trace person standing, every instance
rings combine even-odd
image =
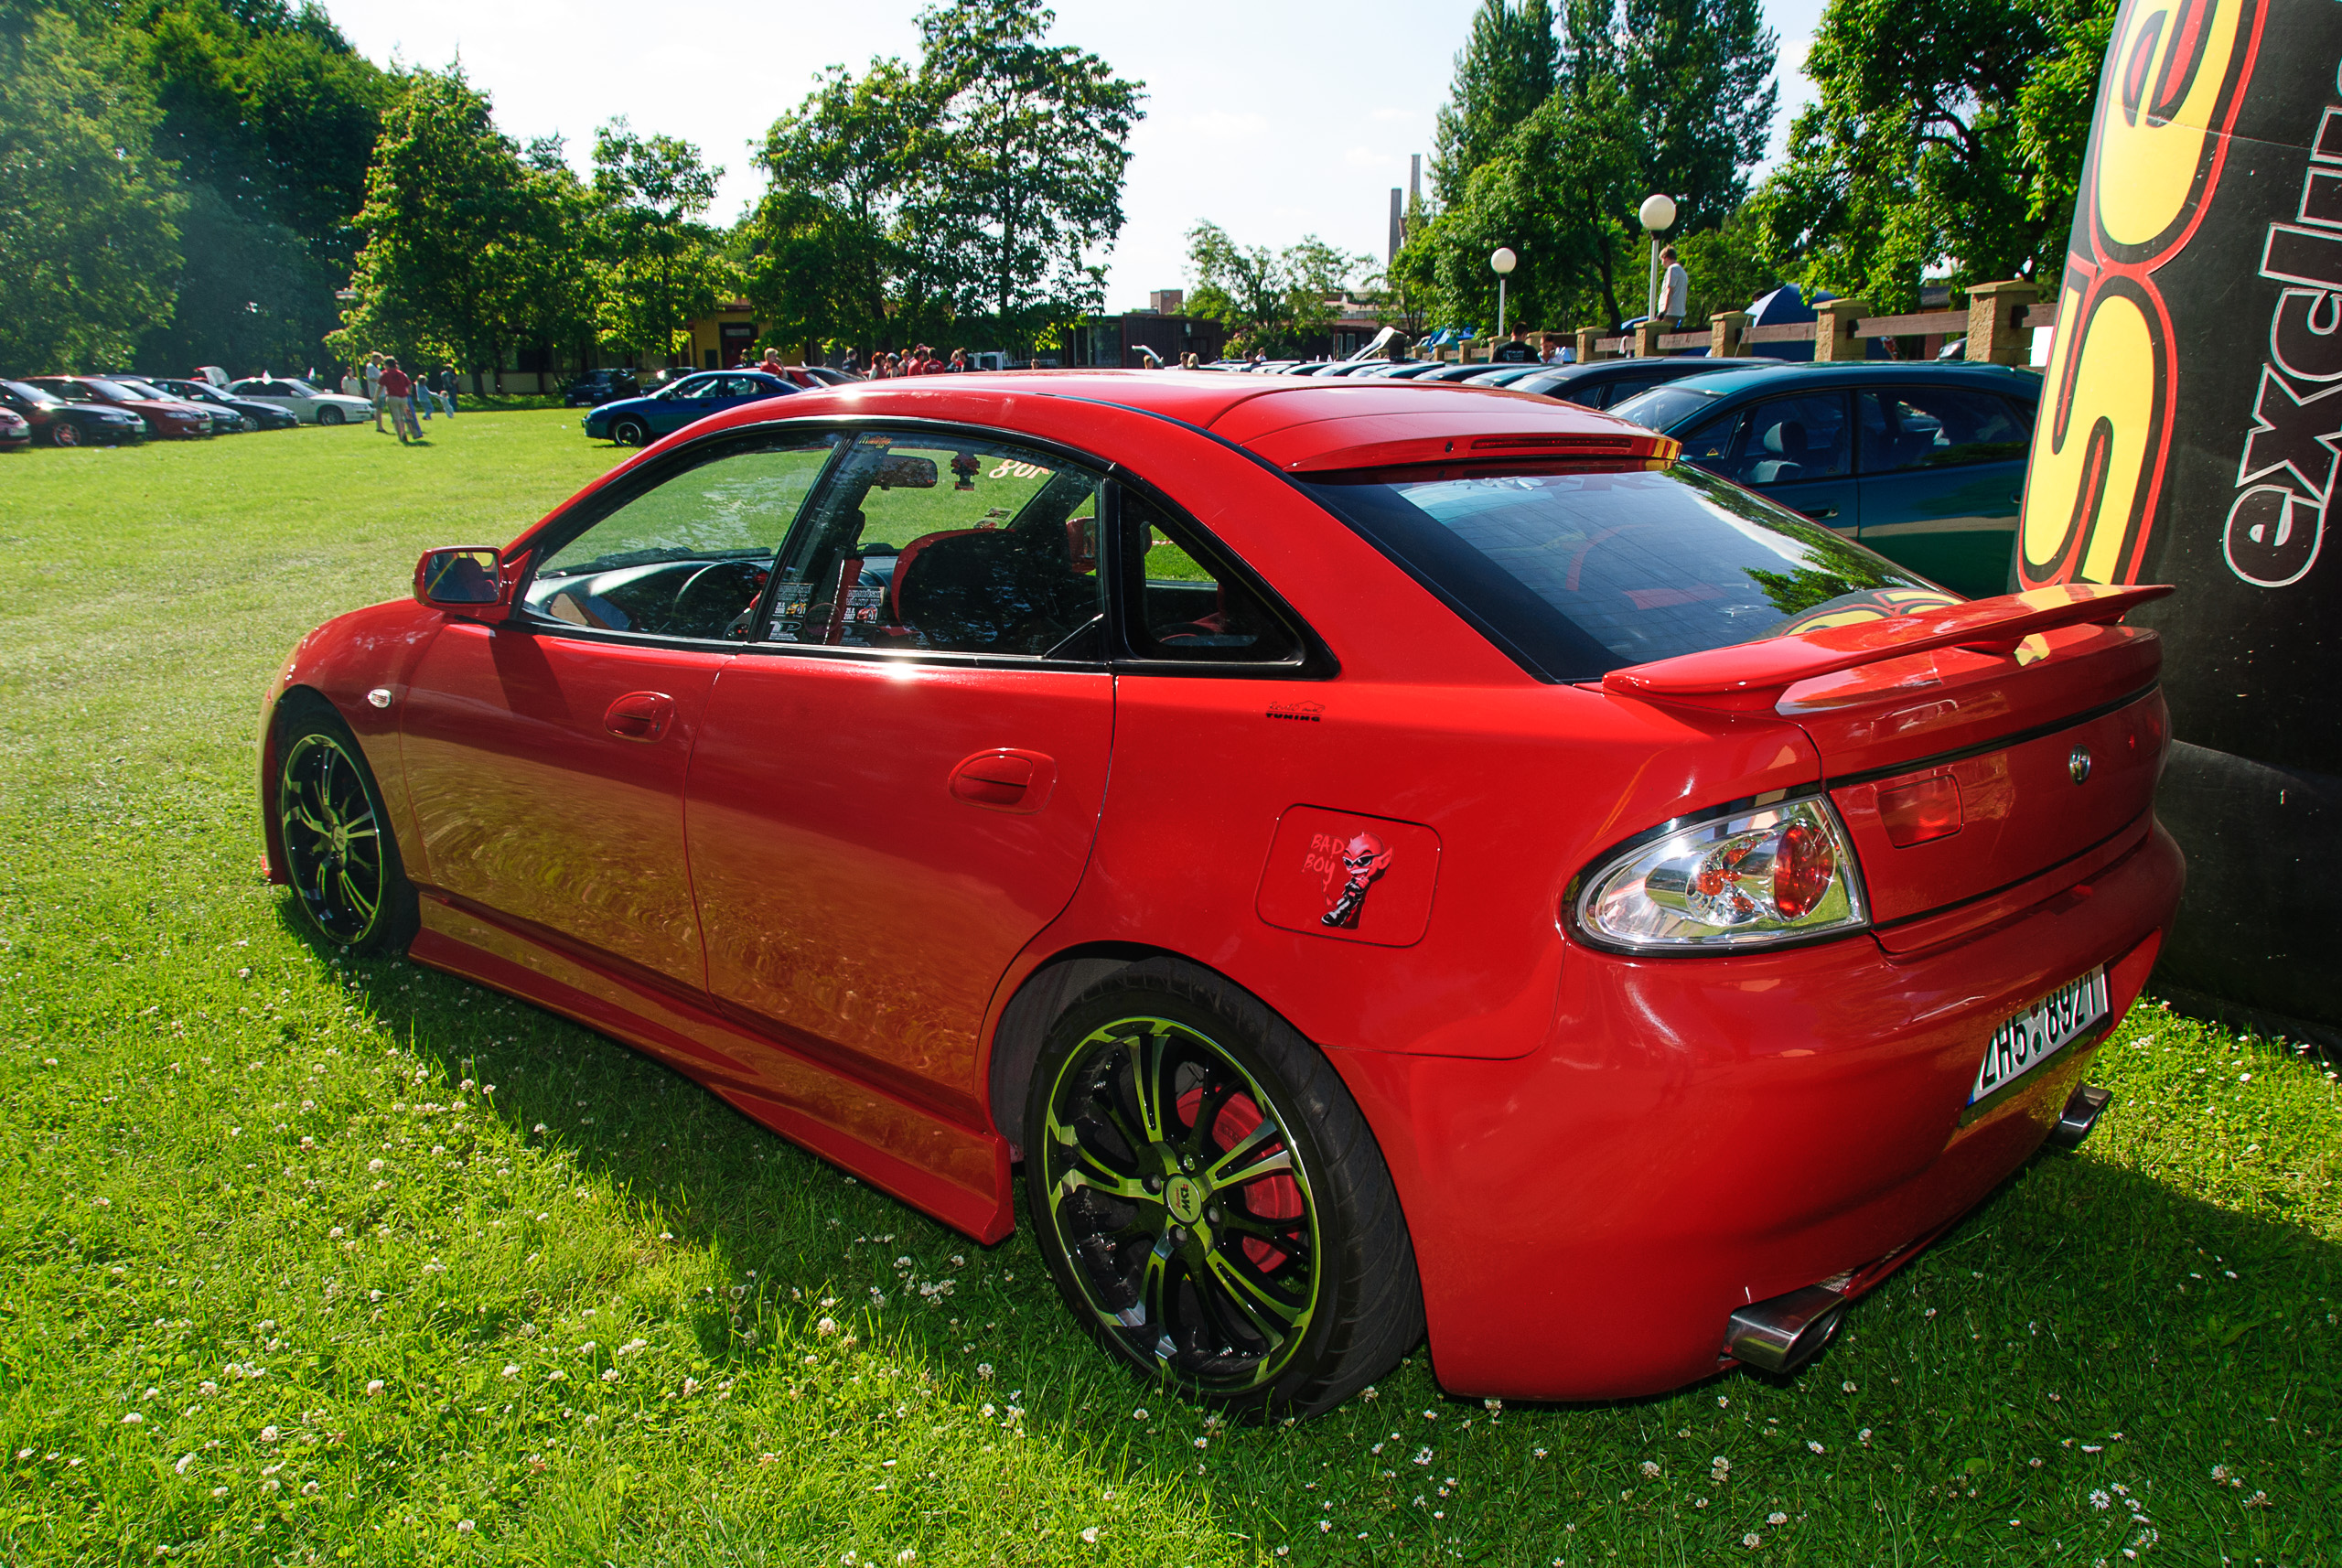
[[[1537,355],[1527,340],[1526,328],[1522,327],[1513,327],[1509,340],[1499,346],[1492,355],[1492,362],[1502,364],[1529,364],[1537,362]]]
[[[1669,244],[1660,251],[1660,259],[1664,271],[1656,318],[1673,330],[1680,330],[1688,310],[1688,272],[1681,263],[1674,247]]]
[[[403,446],[408,444],[410,428],[416,442],[421,442],[422,433],[414,413],[411,401],[414,383],[400,369],[395,357],[384,359],[381,372],[380,385],[393,430]]]
[[[443,367],[437,379],[443,411],[451,419],[457,414],[457,375],[452,367]]]
[[[368,399],[372,405],[377,432],[381,433],[383,429],[382,420],[385,405],[385,395],[381,387],[381,371],[383,357],[379,350],[370,353],[362,371]]]

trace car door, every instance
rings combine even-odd
[[[430,645],[400,700],[403,756],[420,839],[415,880],[445,897],[700,993],[705,972],[683,842],[683,779],[715,677],[732,657],[775,553],[835,443],[828,435],[748,435],[689,448],[611,492],[598,494],[539,542],[531,575],[511,619],[495,626],[452,618]]]
[[[1860,499],[1853,467],[1853,439],[1846,392],[1828,388],[1763,399],[1748,406],[1739,422],[1736,441],[1728,456],[1719,461],[1692,459],[1788,507],[1844,533],[1854,533],[1860,523]]]
[[[730,404],[724,400],[724,375],[713,373],[692,376],[677,383],[670,394],[646,403],[641,413],[656,436],[669,435]]]
[[[848,1072],[889,1084],[973,1126],[983,1124],[977,1051],[986,1003],[1015,955],[1071,898],[1090,850],[1106,788],[1114,708],[1093,546],[1100,476],[1067,456],[986,435],[861,429],[791,536],[762,610],[757,640],[715,682],[687,792],[690,865],[707,945],[709,990],[721,1005]]]
[[[1886,557],[1964,596],[1987,596],[2006,592],[2036,404],[1959,385],[1898,384],[1860,391],[1861,542]]]

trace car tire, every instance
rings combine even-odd
[[[57,419],[49,425],[50,443],[56,446],[67,448],[77,447],[83,444],[84,435],[79,426],[70,420]]]
[[[345,423],[345,414],[338,406],[326,405],[318,408],[316,414],[317,424],[326,426],[339,426]]]
[[[322,698],[298,693],[290,694],[278,707],[273,805],[295,903],[303,925],[325,942],[370,955],[403,954],[419,928],[419,904],[414,887],[406,876],[381,794],[362,750],[347,725]]]
[[[622,417],[611,423],[609,438],[618,446],[638,447],[647,445],[650,438],[647,427],[640,420],[629,417]]]
[[[1425,1318],[1412,1242],[1387,1166],[1361,1112],[1326,1058],[1266,1005],[1220,977],[1176,960],[1157,958],[1120,970],[1077,996],[1048,1032],[1027,1092],[1026,1188],[1040,1248],[1070,1310],[1101,1345],[1144,1377],[1232,1412],[1306,1415],[1331,1408],[1388,1370],[1423,1337]]]

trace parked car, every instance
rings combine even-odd
[[[233,381],[225,389],[230,396],[269,403],[293,413],[302,423],[333,427],[373,417],[372,403],[365,397],[324,391],[300,379],[261,376]]]
[[[1742,360],[1764,370],[1688,377],[1617,404],[1614,413],[1682,440],[1684,459],[1766,495],[1945,586],[1972,597],[2000,594],[2007,584],[2041,378],[2033,370],[1989,365],[1868,361],[1810,364]]]
[[[27,382],[70,403],[113,407],[135,414],[145,422],[149,434],[161,438],[209,438],[217,434],[217,424],[205,410],[173,399],[160,399],[142,394],[105,378],[90,376],[42,376],[27,378]]]
[[[1453,1394],[1583,1401],[1652,1394],[1742,1362],[1778,1371],[1816,1352],[1854,1300],[1979,1203],[2049,1139],[2078,1141],[2105,1101],[2082,1074],[2142,987],[2177,901],[2182,865],[2151,810],[2168,734],[2154,635],[2118,622],[2167,589],[2080,585],[1966,604],[1605,414],[1543,400],[1446,390],[1102,372],[931,378],[750,403],[618,467],[509,544],[426,552],[408,599],[348,614],[304,639],[271,692],[260,779],[271,872],[321,943],[435,965],[618,1036],[870,1183],[989,1244],[1013,1229],[1017,1160],[1039,1250],[1081,1326],[1141,1378],[1227,1407],[1321,1411],[1384,1374],[1429,1331],[1431,1366]]]
[[[1781,362],[1761,358],[1718,359],[1671,356],[1606,360],[1564,365],[1544,365],[1506,383],[1511,390],[1552,397],[1587,407],[1609,408],[1654,387],[1692,376],[1733,373],[1739,371],[1769,368]]]
[[[137,396],[156,402],[175,403],[194,409],[211,421],[215,435],[248,433],[259,429],[258,422],[228,406],[199,398],[192,398],[165,389],[144,378],[117,373],[107,376],[107,380]]]
[[[637,396],[639,391],[635,371],[624,368],[585,371],[563,388],[563,396],[564,407],[595,406],[618,399]]]
[[[19,450],[30,447],[32,438],[31,425],[22,415],[4,407],[0,407],[0,450]]]
[[[252,428],[267,430],[294,428],[299,424],[298,415],[280,404],[230,395],[208,381],[167,377],[145,377],[140,380],[172,396],[231,412],[251,422]]]
[[[593,409],[581,424],[589,439],[606,439],[620,446],[643,446],[717,412],[774,397],[798,394],[800,389],[788,381],[759,371],[727,371],[688,374],[650,395],[604,403]]]
[[[91,444],[117,444],[141,442],[149,435],[145,420],[134,412],[105,403],[70,402],[33,383],[21,381],[0,381],[0,406],[27,421],[35,441],[64,448]]]

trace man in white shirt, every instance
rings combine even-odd
[[[1656,318],[1669,325],[1671,329],[1680,329],[1688,307],[1688,273],[1679,261],[1676,250],[1671,245],[1661,249],[1660,259],[1665,266]]]

